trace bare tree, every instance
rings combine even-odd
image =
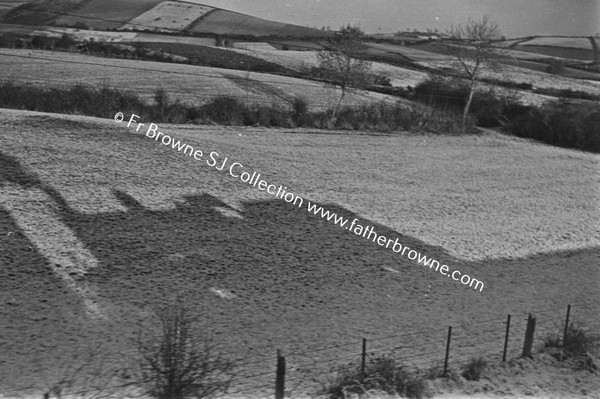
[[[332,37],[328,41],[326,48],[317,54],[319,65],[320,76],[328,81],[328,84],[341,88],[341,93],[332,115],[331,122],[334,122],[342,101],[348,90],[354,88],[359,89],[367,87],[372,83],[371,67],[370,63],[361,59],[366,53],[367,47],[364,42],[364,33],[357,27],[348,25],[344,27]]]
[[[466,123],[468,114],[476,87],[479,80],[481,71],[484,66],[494,70],[498,68],[497,58],[499,54],[498,49],[493,46],[493,43],[501,37],[497,24],[493,23],[488,16],[485,16],[479,21],[469,19],[465,25],[460,25],[452,26],[447,33],[449,37],[446,47],[451,55],[455,58],[459,70],[464,77],[468,79],[469,83],[469,92],[467,100],[463,110],[462,119],[463,126]]]

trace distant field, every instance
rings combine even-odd
[[[321,45],[312,41],[295,40],[285,39],[273,41],[268,42],[274,47],[281,50],[285,47],[290,50],[297,51],[307,51],[305,50],[313,51],[317,51],[323,49]]]
[[[0,32],[12,33],[23,34],[28,35],[35,31],[37,27],[36,26],[17,24],[8,24],[0,23]]]
[[[545,69],[545,64],[537,63],[529,61],[522,61],[516,60],[513,65],[505,65],[512,63],[508,61],[504,65],[504,61],[499,71],[491,71],[487,70],[483,71],[483,76],[504,81],[516,83],[525,83],[532,84],[534,88],[556,89],[560,90],[565,89],[579,91],[596,95],[600,95],[600,86],[591,84],[583,79],[574,79],[545,73],[540,70]],[[539,105],[547,100],[555,98],[524,91],[500,88],[495,88],[500,92],[517,95],[524,103],[535,105]],[[456,67],[444,62],[423,62],[422,65],[445,69]],[[580,71],[585,75],[586,71]],[[597,76],[597,74],[592,74],[592,76]]]
[[[77,23],[84,24],[94,29],[129,29],[144,28],[133,24],[147,25],[151,29],[167,31],[172,29],[181,30],[188,29],[192,32],[228,35],[242,35],[294,37],[326,37],[333,33],[302,26],[267,20],[252,16],[206,6],[198,0],[190,2],[183,1],[145,0],[128,1],[118,0],[40,0],[17,12],[11,12],[4,16],[5,10],[0,7],[0,22],[15,24],[55,24],[72,26]],[[0,2],[0,5],[4,4],[15,5],[23,2]],[[66,12],[71,15],[59,15]]]
[[[520,60],[532,60],[530,61],[539,60],[548,60],[559,58],[563,58],[549,55],[538,53],[529,52],[524,50],[519,50],[517,46],[510,48],[510,49],[503,46],[498,46],[501,53],[506,57],[515,59],[516,58]]]
[[[72,25],[76,23],[82,23],[96,29],[109,29],[107,28],[117,29],[130,20],[148,11],[161,2],[161,0],[138,0],[134,1],[112,0],[87,0],[69,13],[75,16],[60,16],[54,20],[54,24],[61,24]],[[99,18],[98,20],[92,18]]]
[[[375,50],[378,50],[384,53],[397,53],[402,55],[414,61],[434,61],[445,60],[449,57],[430,51],[420,50],[418,46],[405,46],[389,44],[385,44],[369,43],[369,47]]]
[[[203,103],[222,95],[230,95],[248,103],[290,105],[296,96],[307,98],[311,110],[324,110],[333,106],[340,93],[337,89],[326,88],[320,83],[282,76],[225,69],[155,62],[90,57],[79,54],[35,51],[30,57],[27,51],[0,49],[0,55],[3,59],[3,78],[22,83],[30,83],[47,87],[65,87],[76,83],[89,84],[98,87],[104,85],[133,91],[150,100],[157,87],[161,86],[167,89],[172,97],[188,103]],[[384,101],[397,102],[397,98],[376,93],[364,92],[354,92],[346,96],[343,105],[356,105]],[[23,62],[27,62],[27,68],[23,68]]]
[[[126,32],[106,31],[77,29],[71,28],[49,28],[44,30],[50,32],[55,32],[58,34],[66,33],[73,36],[77,40],[90,40],[92,39],[99,42],[110,42],[133,41],[138,34],[134,32]]]
[[[169,53],[187,58],[194,65],[207,66],[219,68],[238,69],[236,70],[284,74],[289,74],[293,71],[278,63],[271,62],[265,58],[255,56],[256,51],[246,51],[234,52],[227,48],[216,47],[212,46],[201,46],[194,44],[175,43],[169,42],[166,43],[153,41],[144,43],[144,47],[156,50],[163,50]]]
[[[150,10],[134,18],[120,28],[127,29],[150,30],[153,28],[158,31],[184,30],[189,24],[215,8],[206,6],[172,1],[163,1]]]
[[[25,4],[29,1],[17,0],[2,0],[4,1],[0,1],[0,18],[8,12],[13,8],[15,8],[23,4]]]
[[[588,49],[580,48],[559,47],[555,47],[540,45],[530,45],[528,41],[526,44],[520,44],[512,48],[519,51],[534,53],[567,59],[587,61],[594,61],[594,53],[590,46]]]
[[[317,51],[297,51],[289,50],[285,51],[270,49],[272,50],[256,50],[234,49],[228,48],[227,51],[234,52],[259,58],[285,67],[297,71],[301,71],[318,65]],[[379,62],[371,62],[372,72],[389,77],[393,86],[403,87],[414,86],[427,78],[427,73]]]
[[[327,34],[315,29],[301,27],[274,21],[270,21],[255,17],[224,10],[215,10],[189,28],[189,32],[204,33],[212,33],[224,35],[244,35],[267,36],[271,35],[288,36],[321,36]]]
[[[58,36],[64,33],[72,35],[78,40],[88,40],[92,38],[97,41],[116,42],[126,41],[135,42],[161,42],[176,43],[205,46],[215,46],[215,39],[206,37],[194,37],[170,35],[157,33],[146,33],[93,30],[58,27],[48,27],[38,28],[34,26],[24,25],[0,24],[0,32],[10,32],[31,35],[37,33]]]
[[[60,13],[68,13],[72,12],[79,7],[84,0],[63,0],[59,1],[47,0],[33,2],[29,1],[1,16],[0,22],[12,24],[39,25],[47,25],[52,23]]]
[[[169,43],[173,43],[193,45],[204,46],[215,46],[215,39],[207,37],[189,37],[185,36],[165,35],[160,34],[156,33],[137,33],[131,41],[140,42]]]
[[[590,41],[588,37],[538,37],[519,43],[519,45],[536,46],[545,46],[558,47],[580,49],[585,49],[589,50],[593,48]]]
[[[573,85],[579,87],[585,83],[580,80],[588,79],[589,80],[596,80],[600,79],[600,74],[573,68],[565,67],[564,72],[556,76],[574,79]],[[521,69],[528,69],[546,74],[547,74],[546,70],[549,63],[532,61],[526,58],[524,59],[513,60],[509,59],[504,59],[500,62],[505,65],[510,65],[518,67]],[[587,91],[584,87],[581,91]],[[537,57],[538,59],[544,57]]]
[[[235,48],[242,49],[253,51],[270,51],[275,49],[273,46],[265,42],[237,42],[233,44],[234,49]]]
[[[531,54],[538,54],[542,56],[548,56],[573,60],[590,61],[594,61],[593,44],[589,37],[535,37],[533,38],[522,38],[509,40],[496,44],[501,47],[509,47],[514,50],[517,50],[520,58],[529,58],[523,53],[528,52]]]
[[[316,51],[296,51],[290,50],[284,51],[271,48],[269,49],[263,47],[259,48],[226,48],[223,50],[239,54],[243,54],[259,58],[269,62],[275,63],[296,71],[301,71],[304,69],[313,67],[318,64],[317,55]]]

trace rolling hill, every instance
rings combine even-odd
[[[115,386],[131,381],[123,367],[135,368],[136,348],[132,341],[140,332],[155,329],[160,323],[152,312],[179,297],[201,318],[201,332],[218,340],[220,349],[236,362],[233,399],[272,398],[274,355],[280,348],[288,359],[286,398],[304,398],[337,367],[357,358],[363,337],[369,340],[369,354],[392,353],[412,368],[430,371],[442,362],[449,325],[454,327],[449,367],[457,371],[475,355],[497,359],[503,346],[507,315],[512,315],[508,359],[520,356],[527,313],[538,316],[536,347],[547,334],[559,332],[567,304],[573,304],[573,320],[597,331],[600,308],[598,154],[557,148],[484,130],[475,135],[261,128],[232,126],[160,124],[160,130],[207,153],[214,151],[317,205],[362,224],[486,283],[483,292],[476,291],[312,213],[296,207],[177,151],[116,120],[0,108],[0,397],[40,397],[51,390],[66,397],[85,388]],[[191,104],[205,103],[224,94],[248,104],[292,106],[297,97],[307,98],[310,111],[325,111],[339,98],[339,90],[326,87],[320,82],[244,70],[253,57],[296,70],[316,65],[316,51],[277,51],[275,42],[289,47],[329,33],[205,6],[200,1],[124,0],[44,0],[28,3],[0,0],[0,5],[14,5],[0,20],[26,32],[43,30],[117,42],[151,42],[153,46],[191,57],[223,57],[240,63],[238,70],[30,49],[0,49],[3,80],[36,87],[59,88],[80,84],[132,91],[151,103],[157,87],[165,88],[172,99]],[[418,46],[406,47],[383,43],[370,46],[371,57],[435,67],[447,64],[447,58]],[[539,87],[568,88],[600,94],[600,86],[511,68],[500,79],[534,83]],[[566,387],[562,397],[585,398],[586,392],[600,391],[598,373],[561,370]],[[189,37],[185,34],[289,37],[245,45],[247,49],[200,47],[216,40],[212,37]],[[389,76],[394,86],[414,85],[427,78],[426,72],[374,62],[373,71]],[[517,358],[516,377],[504,362],[493,389],[500,395],[534,363]],[[355,106],[407,100],[372,92],[351,91],[342,104]],[[536,378],[536,391],[529,391],[529,380],[513,392],[519,397],[556,389],[548,374]],[[531,41],[530,45],[547,48],[547,41]],[[527,93],[532,104],[546,99]],[[70,382],[63,392],[50,389]]]
[[[227,95],[236,98],[248,104],[276,104],[287,107],[291,105],[296,97],[307,98],[311,110],[324,111],[334,105],[339,95],[339,89],[324,87],[323,83],[285,76],[262,73],[247,73],[241,65],[239,70],[169,63],[91,57],[81,54],[65,53],[37,52],[33,55],[23,54],[20,50],[0,49],[0,54],[3,58],[3,79],[18,83],[34,82],[40,87],[67,87],[78,83],[117,88],[124,88],[150,100],[157,87],[165,87],[172,98],[191,104],[205,103],[219,96]],[[373,92],[357,91],[344,96],[343,106],[356,106],[383,102],[395,103],[399,98]],[[28,60],[29,65],[27,69],[22,67],[24,58]]]
[[[67,1],[49,0],[40,0],[26,3],[21,2],[7,3],[0,7],[3,11],[0,15],[0,23],[18,24],[66,26],[85,26],[92,29],[137,30],[176,33],[196,33],[230,35],[242,35],[301,38],[308,37],[324,37],[332,34],[320,30],[267,20],[226,10],[216,8],[189,1],[135,0],[71,0]]]
[[[597,198],[597,155],[545,146],[500,136],[462,137],[325,132],[160,124],[161,130],[198,148],[227,156],[302,197],[349,218],[357,218],[387,237],[398,237],[402,243],[485,281],[484,292],[474,291],[324,219],[271,196],[111,120],[0,109],[0,348],[0,392],[9,398],[16,391],[38,397],[88,357],[95,361],[77,375],[80,384],[87,373],[108,378],[112,366],[130,365],[136,351],[129,338],[156,321],[150,312],[180,293],[202,319],[204,331],[215,335],[231,357],[242,358],[234,387],[264,385],[271,392],[274,350],[283,349],[287,356],[291,391],[309,377],[324,378],[330,367],[350,360],[360,349],[360,338],[369,337],[369,351],[397,349],[421,368],[442,359],[447,325],[455,325],[450,363],[453,367],[469,356],[500,353],[507,312],[514,315],[508,356],[518,356],[527,312],[538,314],[538,338],[558,328],[568,302],[576,305],[572,320],[596,322],[600,301],[598,286],[598,253]],[[69,270],[75,263],[86,271]],[[595,376],[584,370],[581,378]]]

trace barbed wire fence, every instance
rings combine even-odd
[[[233,388],[228,394],[249,396],[261,394],[265,397],[278,397],[277,387],[284,386],[284,395],[290,397],[316,391],[323,387],[341,365],[352,364],[363,369],[369,357],[385,356],[393,358],[396,362],[416,372],[427,372],[439,376],[446,376],[451,369],[460,370],[475,359],[483,358],[492,363],[499,363],[522,357],[530,357],[532,352],[539,348],[549,335],[558,336],[563,343],[569,325],[581,325],[588,331],[598,331],[600,324],[596,307],[588,303],[579,303],[575,305],[568,304],[561,309],[549,307],[530,313],[524,312],[466,324],[451,326],[446,329],[434,329],[384,337],[365,338],[347,342],[341,342],[337,345],[285,352],[279,349],[269,358],[259,361],[266,371],[252,375],[243,374],[235,379]],[[257,363],[252,362],[238,366],[252,365],[258,371]],[[283,372],[276,365],[286,363]]]
[[[271,398],[300,397],[319,392],[334,380],[341,367],[348,366],[364,371],[370,360],[379,357],[391,358],[400,366],[415,373],[432,377],[447,377],[452,372],[460,371],[475,359],[483,358],[489,363],[501,364],[523,357],[530,357],[543,345],[548,337],[557,337],[563,344],[568,332],[567,326],[578,326],[590,333],[600,331],[600,320],[597,303],[581,301],[558,308],[551,306],[530,312],[521,312],[473,322],[392,335],[349,339],[332,344],[326,344],[307,347],[303,338],[291,341],[283,349],[268,345],[255,345],[244,353],[237,351],[219,353],[231,361],[234,366],[235,374],[229,382],[229,388],[222,396],[229,398]],[[135,391],[135,383],[128,383],[103,386],[63,393],[62,397],[84,397],[93,399],[108,398],[129,389]],[[128,354],[134,356],[136,352],[132,349]]]

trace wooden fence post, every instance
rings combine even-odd
[[[452,327],[450,326],[449,325],[448,332],[447,341],[445,357],[443,373],[444,376],[448,375],[447,374],[448,363],[449,357],[449,353],[451,338],[452,331]]]
[[[569,321],[570,315],[571,306],[572,305],[568,304],[567,312],[564,330],[562,344],[560,356],[560,361],[562,362],[564,358],[566,343],[568,338],[569,328],[568,330],[569,325]]]
[[[276,371],[275,394],[275,399],[284,399],[285,391],[285,357],[281,356],[281,350],[277,350],[277,366]]]
[[[506,360],[507,352],[507,348],[508,344],[510,327],[511,315],[509,314],[507,318],[506,330],[505,337],[503,352],[502,362],[505,362]]]
[[[529,313],[525,336],[523,348],[522,357],[527,357],[532,358],[531,352],[533,344],[535,329],[536,319],[532,317],[531,313]]]
[[[361,367],[361,372],[363,373],[365,372],[366,364],[366,348],[367,342],[366,338],[363,338],[362,345]]]
[[[567,310],[567,312],[565,324],[563,338],[563,348],[568,338],[568,330],[570,314],[571,306],[569,303]]]

